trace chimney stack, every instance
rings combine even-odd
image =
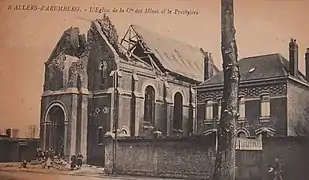
[[[209,80],[209,56],[208,52],[205,52],[204,61],[204,80],[205,82],[208,78]]]
[[[305,68],[306,72],[306,79],[309,83],[309,48],[306,49],[305,58],[305,64],[306,70]]]
[[[290,74],[293,76],[297,76],[298,72],[298,45],[296,41],[296,39],[291,38],[289,45],[289,66]]]
[[[210,78],[213,74],[212,61],[211,53],[205,52],[201,47],[200,50],[204,56],[204,81],[205,81]]]

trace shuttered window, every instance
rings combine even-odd
[[[267,94],[267,96],[262,96],[261,98],[261,102],[260,106],[261,104],[260,110],[261,108],[260,112],[260,116],[263,117],[270,117],[270,98]]]
[[[245,119],[245,107],[246,109],[245,104],[245,98],[243,97],[241,97],[239,101],[239,117],[241,120]]]
[[[213,118],[213,102],[211,101],[206,101],[206,105],[205,116],[205,120],[212,120]]]

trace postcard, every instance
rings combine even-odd
[[[309,146],[309,33],[308,14],[309,0],[261,0],[255,1],[237,0],[94,0],[84,1],[62,0],[0,0],[0,103],[0,179],[28,180],[51,179],[192,179],[233,180],[291,179],[304,180],[308,178]]]

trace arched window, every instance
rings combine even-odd
[[[238,131],[237,137],[240,138],[245,138],[243,139],[247,138],[247,134],[246,136],[245,132],[241,131],[239,133]]]
[[[147,86],[145,90],[144,110],[144,123],[146,123],[148,125],[154,125],[155,115],[155,91],[152,86]]]
[[[174,114],[173,118],[174,116],[173,123],[173,128],[177,130],[182,130],[183,128],[182,129],[183,113],[183,98],[181,94],[182,93],[177,92],[174,97]]]

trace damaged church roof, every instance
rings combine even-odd
[[[260,80],[272,78],[285,77],[288,75],[289,69],[289,61],[281,55],[279,53],[275,53],[273,54],[269,54],[263,55],[244,58],[240,60],[239,61],[240,78],[240,82],[249,82],[253,80]],[[223,71],[221,71],[215,75],[201,84],[199,86],[218,85],[223,84],[224,80]],[[298,70],[298,75],[296,78],[301,81],[303,82],[307,82],[304,77],[304,75],[299,71]]]
[[[176,40],[159,34],[148,30],[136,25],[130,25],[142,41],[146,44],[147,48],[149,48],[150,52],[154,54],[164,68],[170,71],[192,79],[202,82],[204,75],[204,55],[201,51],[201,49]],[[211,63],[216,72],[218,71],[213,62],[213,60]]]

